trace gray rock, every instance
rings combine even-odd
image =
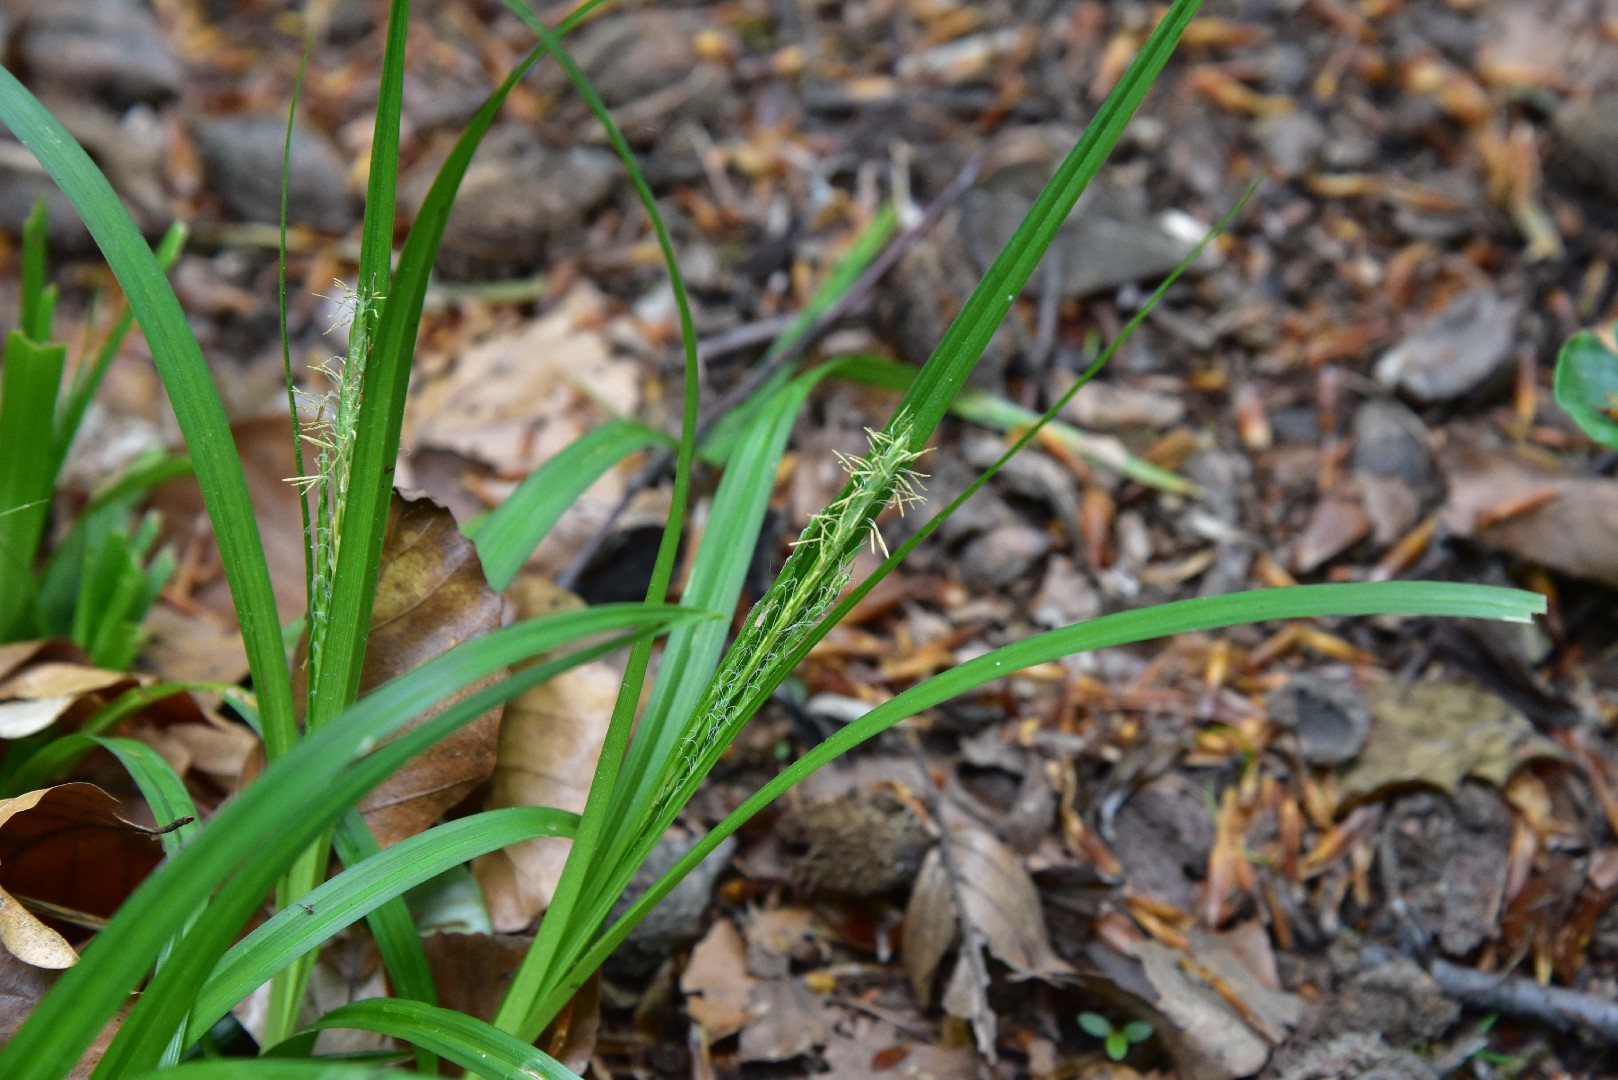
[[[1233,526],[1243,521],[1243,508],[1248,499],[1252,483],[1252,463],[1246,455],[1219,449],[1211,449],[1197,454],[1188,460],[1181,470],[1183,475],[1203,490],[1203,508],[1218,521]]]
[[[1389,400],[1371,400],[1363,404],[1355,414],[1352,427],[1353,441],[1351,464],[1354,471],[1381,477],[1398,478],[1414,486],[1425,484],[1432,475],[1432,464],[1426,426],[1414,412],[1398,402]]]
[[[1261,119],[1254,124],[1253,133],[1263,149],[1271,165],[1282,178],[1291,179],[1311,170],[1328,138],[1326,127],[1309,112],[1296,111]]]
[[[1488,390],[1509,373],[1520,304],[1503,298],[1490,287],[1481,287],[1454,297],[1446,306],[1424,320],[1396,346],[1384,354],[1376,365],[1376,379],[1422,403],[1443,403]]]
[[[542,264],[556,248],[580,243],[589,214],[610,196],[619,173],[618,161],[609,152],[583,147],[558,152],[540,142],[532,129],[520,124],[506,124],[490,133],[467,175],[451,212],[438,258],[438,268],[452,277],[482,279],[529,271]]]
[[[979,590],[1003,588],[1032,575],[1038,563],[1052,547],[1050,536],[1045,531],[1021,522],[1012,522],[997,527],[975,538],[962,550],[958,563],[961,579],[968,587]]]
[[[272,224],[280,219],[281,175],[286,129],[285,116],[265,114],[223,118],[199,123],[195,134],[210,188],[239,219]],[[358,221],[358,202],[347,190],[347,163],[333,142],[319,131],[297,124],[293,129],[287,184],[288,221],[328,232],[344,232]]]
[[[1300,674],[1292,678],[1269,698],[1270,718],[1296,735],[1300,756],[1312,765],[1336,765],[1352,760],[1363,748],[1368,737],[1372,719],[1368,706],[1359,691],[1348,681],[1311,674]]]
[[[652,973],[671,953],[697,939],[715,885],[735,849],[735,838],[727,838],[663,899],[629,935],[603,965],[604,973],[613,979],[642,978]],[[639,897],[696,844],[694,840],[664,839],[658,843],[610,914],[609,924],[625,914]]]
[[[33,5],[16,36],[16,60],[35,92],[54,90],[82,97],[92,97],[119,108],[138,102],[157,102],[177,97],[183,85],[184,71],[162,36],[149,4],[136,0],[57,0]]]
[[[1573,176],[1610,198],[1618,198],[1618,92],[1608,92],[1591,98],[1566,102],[1556,112],[1553,119],[1553,128],[1560,156]]]

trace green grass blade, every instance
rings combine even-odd
[[[1057,420],[1041,423],[1043,414],[969,386],[961,389],[949,410],[957,417],[1004,433],[1037,425],[1044,427],[1065,447],[1084,460],[1148,487],[1174,494],[1194,494],[1198,488],[1185,478],[1126,452],[1119,454],[1098,449],[1093,439],[1083,431]],[[914,380],[916,368],[881,357],[864,355],[842,358],[844,374],[849,378],[871,385],[905,391]]]
[[[938,424],[1089,182],[1096,175],[1173,51],[1182,32],[1200,7],[1200,0],[1175,0],[1141,49],[980,282],[901,401],[896,414],[904,413],[911,426],[913,448],[920,450]]]
[[[100,1065],[97,1079],[120,1076],[134,1067],[143,1067],[160,1056],[173,1030],[184,1022],[192,991],[206,975],[284,869],[370,789],[441,738],[510,698],[566,669],[632,643],[633,635],[612,639],[527,668],[472,695],[358,759],[306,800],[299,816],[268,837],[260,837],[256,851],[215,896],[204,921],[180,942],[166,967],[150,981]],[[324,728],[299,746],[323,745]],[[476,653],[483,662],[496,654]]]
[[[409,0],[391,0],[387,24],[368,167],[368,177],[355,296],[369,300],[388,294],[394,227],[403,79],[408,31]],[[369,604],[358,624],[358,639],[345,639],[342,657],[353,669],[341,669],[338,680],[326,679],[324,657],[331,625],[317,620],[316,579],[330,585],[317,571],[307,497],[300,500],[305,539],[311,662],[308,666],[307,730],[313,731],[355,698],[369,624]],[[277,1040],[293,1029],[315,958],[302,958],[273,981],[265,1026],[266,1037]],[[278,889],[278,900],[303,892],[325,873],[329,841],[322,836],[291,869]],[[420,976],[426,958],[395,951],[404,944],[396,931],[405,913],[397,909],[378,918],[395,961],[406,963],[400,974],[421,993]],[[348,363],[365,362],[367,354],[360,343],[372,330],[369,320],[356,306]],[[392,489],[383,470],[373,475],[355,469],[343,481],[348,491],[365,484],[372,495],[379,485],[386,500]],[[380,537],[385,528],[385,500],[380,518],[361,523],[359,527]],[[362,409],[362,421],[373,424],[388,408]],[[292,130],[290,113],[283,176],[283,204]],[[379,562],[370,560],[363,569],[369,576],[373,595]],[[408,371],[409,354],[394,358]],[[298,427],[298,411],[293,409],[292,425]],[[298,475],[305,475],[302,460],[298,461]],[[350,628],[339,626],[337,634],[349,633]],[[303,441],[295,430],[295,446]]]
[[[352,1028],[382,1033],[424,1048],[465,1068],[469,1073],[492,1080],[516,1080],[521,1077],[536,1080],[580,1080],[577,1075],[546,1054],[476,1018],[454,1011],[402,1000],[380,998],[356,1002],[328,1013],[306,1030]]]
[[[51,340],[56,294],[55,286],[46,287],[46,205],[41,197],[25,220],[22,231],[22,261],[20,279],[20,298],[21,332],[35,343],[44,344]]]
[[[700,624],[672,632],[666,640],[659,674],[631,744],[611,815],[615,821],[638,822],[661,783],[661,770],[667,766],[670,752],[715,669],[729,633],[729,616],[735,611],[793,424],[810,392],[825,378],[844,370],[841,363],[821,366],[793,380],[752,410],[752,421],[732,437],[729,462],[716,493],[702,540],[695,555],[680,606],[725,616],[724,621]],[[622,859],[624,843],[633,839],[634,829],[624,828],[607,866]]]
[[[498,592],[505,589],[561,515],[607,470],[633,453],[650,448],[670,445],[671,440],[658,431],[632,420],[615,419],[592,429],[529,474],[511,495],[470,530],[489,585]]]
[[[395,224],[403,84],[408,33],[409,0],[393,0],[390,4],[368,168],[367,190],[362,230],[357,289],[362,295],[381,297],[388,294]]]
[[[55,487],[55,464],[51,448],[55,437],[53,424],[65,361],[65,346],[32,341],[22,330],[13,330],[5,340],[3,367],[0,371],[0,558],[11,571],[9,586],[0,591],[0,640],[14,640],[33,636],[28,617],[32,610],[36,586],[33,569]]]
[[[135,323],[135,312],[126,304],[110,331],[91,357],[81,358],[75,370],[57,425],[56,452],[56,470],[60,470],[90,403],[104,376]],[[168,229],[155,250],[154,257],[164,274],[171,270],[184,246],[187,230],[183,223],[176,222]]]
[[[456,193],[477,148],[513,87],[546,54],[543,44],[529,53],[485,101],[451,150],[422,203],[405,242],[376,327],[372,355],[366,367],[362,421],[353,452],[348,506],[341,543],[343,555],[333,582],[331,623],[323,678],[337,684],[330,690],[315,688],[311,711],[320,722],[356,697],[374,597],[391,484],[388,479],[397,458],[405,396],[428,281]],[[563,22],[563,27],[572,27],[604,1],[591,0]]]
[[[344,723],[323,728],[265,771],[259,781],[219,812],[193,844],[164,864],[130,896],[87,949],[79,965],[66,972],[0,1054],[0,1076],[22,1080],[55,1080],[62,1075],[140,980],[162,944],[183,922],[186,910],[226,882],[269,874],[262,889],[246,891],[246,912],[251,912],[299,848],[402,762],[476,715],[458,707],[391,741],[377,745],[437,701],[513,663],[601,634],[658,632],[693,617],[673,609],[648,609],[642,605],[612,605],[520,623],[468,642],[380,688],[344,713]],[[200,984],[246,919],[214,918],[218,900],[182,946],[208,931],[193,960],[192,987]],[[469,700],[480,709],[622,642],[616,639],[528,669]],[[177,994],[182,1014],[190,998]],[[123,1031],[126,1036],[137,1019],[133,1013]],[[161,995],[143,997],[144,1006]]]
[[[631,650],[576,836],[568,852],[564,869],[532,947],[524,958],[495,1018],[496,1027],[515,1031],[533,1000],[522,988],[544,978],[544,973],[552,967],[605,834],[618,774],[628,746],[652,651],[651,639],[644,639]],[[559,64],[577,92],[601,124],[647,213],[670,277],[680,324],[684,358],[684,379],[682,421],[668,516],[646,593],[647,603],[659,603],[666,597],[678,552],[687,506],[698,424],[700,370],[690,303],[667,227],[657,208],[655,198],[627,142],[593,87],[552,31],[518,3],[508,1],[508,6],[521,17]]]
[[[1121,646],[1192,631],[1205,631],[1270,620],[1333,616],[1405,615],[1472,618],[1524,622],[1545,611],[1545,597],[1520,590],[1449,583],[1391,582],[1386,583],[1309,585],[1193,599],[1099,617],[1084,623],[1049,631],[992,651],[904,691],[831,736],[773,779],[710,831],[619,920],[595,942],[543,1004],[538,1015],[547,1020],[566,1002],[576,988],[683,877],[720,843],[770,803],[814,771],[900,721],[978,687],[1029,667],[1095,649]]]
[[[140,1075],[136,1080],[417,1080],[417,1073],[382,1066],[331,1061],[263,1058],[255,1059],[234,1058],[185,1063],[172,1068],[147,1072]]]
[[[396,996],[437,1005],[436,989],[427,957],[411,914],[401,897],[386,897],[366,915],[367,924],[387,972]],[[361,815],[355,810],[349,810],[332,833],[332,848],[346,867],[355,867],[381,853],[375,837]],[[423,1051],[418,1054],[417,1071],[437,1076],[437,1061]]]
[[[307,845],[379,782],[440,739],[513,696],[569,668],[635,642],[635,635],[616,637],[528,667],[474,694],[351,762],[335,774],[328,768],[320,786],[304,800],[297,816],[269,836],[257,832],[259,845],[215,898],[208,912],[209,923],[194,930],[182,941],[168,968],[156,975],[126,1019],[124,1029],[103,1060],[103,1076],[115,1076],[132,1065],[141,1066],[158,1054],[168,1031],[183,1020],[193,986],[199,985],[240,927],[257,908],[270,885]],[[398,727],[398,716],[416,713],[441,694],[422,695],[417,673],[437,667],[435,682],[451,693],[515,660],[577,638],[559,638],[554,616],[526,623],[516,636],[502,630],[464,644],[445,656],[457,658],[449,665],[433,662],[384,686],[348,711],[348,738],[336,744],[340,748],[351,746],[353,730],[377,733]],[[305,760],[305,747],[328,749],[326,728],[305,739],[287,760]],[[615,619],[644,626],[649,617],[644,606],[622,605]],[[321,757],[323,765],[342,765],[342,753]],[[306,763],[296,782],[307,783],[306,774],[321,770]],[[603,608],[574,614],[598,614]],[[371,740],[361,739],[362,750]]]
[[[10,72],[0,68],[0,119],[37,157],[80,214],[123,289],[147,339],[190,454],[223,559],[263,716],[266,745],[287,746],[295,737],[289,678],[280,633],[280,622],[240,460],[236,454],[225,413],[202,353],[159,264],[103,175],[61,125]]]
[[[198,1038],[231,1008],[297,956],[307,953],[388,900],[471,858],[524,840],[549,836],[571,836],[577,815],[555,809],[522,807],[484,812],[443,824],[401,842],[346,869],[264,923],[225,954],[197,996],[190,1020],[191,1039]]]

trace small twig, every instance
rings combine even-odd
[[[1565,988],[1544,986],[1526,977],[1485,973],[1436,958],[1430,966],[1430,973],[1444,993],[1471,1007],[1538,1021],[1562,1032],[1583,1026],[1611,1043],[1618,1044],[1618,1002]]]
[[[704,364],[722,356],[772,342],[792,324],[793,316],[783,315],[740,325],[699,342],[697,347],[699,362]]]
[[[705,410],[697,429],[698,442],[706,436],[719,419],[740,405],[778,371],[799,359],[865,299],[883,277],[941,220],[945,212],[973,186],[981,169],[983,157],[975,154],[914,223],[902,231],[841,296],[832,302],[792,344],[769,357]],[[663,450],[626,484],[624,494],[557,577],[557,584],[570,590],[601,549],[615,524],[637,495],[661,479],[674,461],[674,453]],[[710,341],[708,356],[715,355]]]

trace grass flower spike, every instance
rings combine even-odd
[[[351,288],[340,280],[335,282],[339,294],[332,298],[338,306],[338,319],[326,333],[346,325],[349,343],[344,356],[332,356],[314,368],[330,380],[332,387],[320,395],[303,394],[313,402],[314,416],[303,425],[302,438],[319,450],[314,473],[290,479],[315,500],[312,571],[309,588],[308,637],[309,684],[312,689],[318,680],[330,612],[329,607],[338,558],[343,518],[348,496],[352,451],[357,437],[365,367],[375,326],[376,303],[384,298]]]
[[[834,604],[848,583],[852,561],[862,543],[887,553],[875,520],[889,504],[902,511],[926,501],[919,481],[925,476],[910,468],[926,451],[911,450],[911,427],[902,415],[887,432],[867,429],[871,449],[867,456],[836,455],[850,479],[840,497],[810,519],[777,579],[753,610],[719,667],[675,748],[676,765],[668,774],[657,801],[660,807],[684,803],[678,794],[698,783],[758,704],[754,697],[779,683],[777,667],[788,662],[795,645]]]

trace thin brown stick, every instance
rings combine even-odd
[[[1445,994],[1471,1007],[1537,1021],[1560,1031],[1582,1027],[1598,1035],[1608,1042],[1618,1044],[1618,1002],[1562,987],[1544,986],[1529,978],[1481,972],[1436,958],[1430,966],[1430,973]]]

